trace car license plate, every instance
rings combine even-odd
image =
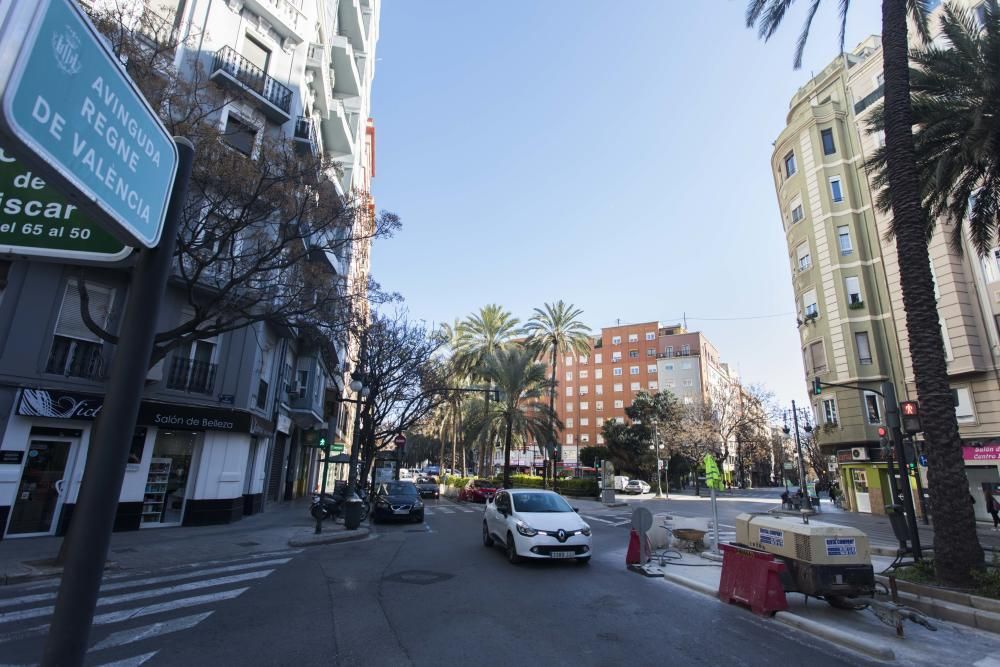
[[[554,551],[550,553],[552,558],[573,558],[577,555],[572,551]]]
[[[409,509],[396,509],[395,511],[394,509],[394,514],[398,514],[402,515],[411,513]]]

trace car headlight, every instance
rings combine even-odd
[[[515,525],[518,532],[519,533],[524,536],[531,537],[537,535],[538,531],[534,529],[522,521],[521,520],[517,520]]]
[[[420,508],[424,506],[423,505],[422,501],[418,498],[412,507],[416,508]]]
[[[591,536],[591,527],[588,525],[584,525],[586,526],[578,531],[581,535],[587,536]]]

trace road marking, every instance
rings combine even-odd
[[[89,651],[97,651],[120,646],[158,636],[187,629],[193,627],[211,615],[213,611],[202,613],[178,618],[143,626],[128,629],[113,633],[90,648]]]
[[[287,563],[292,559],[285,558],[234,565],[150,578],[102,584],[101,589],[102,594],[109,591],[186,579],[195,577],[256,568]],[[14,606],[53,599],[57,596],[57,592],[48,592],[0,600],[0,608]]]
[[[94,617],[93,625],[106,625],[144,616],[171,611],[182,608],[236,598],[250,588],[245,587],[217,593],[178,599],[173,601],[101,614]]]
[[[441,507],[437,508],[437,512],[438,511],[445,514],[450,514],[454,513],[455,510],[450,508],[444,507]]]
[[[613,521],[590,515],[582,515],[585,519],[597,521],[614,526],[614,525],[618,525]]]
[[[156,655],[159,651],[154,651],[152,652],[110,663],[104,663],[97,667],[138,667]]]
[[[143,599],[202,589],[208,587],[225,585],[268,576],[274,570],[265,570],[243,574],[198,581],[172,586],[120,595],[102,597],[98,599],[97,606],[113,605]],[[42,607],[0,614],[0,623],[16,621],[47,616],[53,612],[54,606]]]

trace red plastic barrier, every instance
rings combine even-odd
[[[754,613],[764,616],[771,616],[777,611],[787,610],[788,606],[780,575],[785,569],[784,563],[775,560],[773,555],[763,551],[727,544],[719,544],[724,553],[722,572],[718,595],[721,600],[728,603],[738,603],[749,607]]]
[[[643,564],[642,552],[638,533],[635,529],[631,529],[627,553],[626,556],[626,565]]]

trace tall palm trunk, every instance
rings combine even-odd
[[[550,422],[550,432],[555,435],[555,428],[554,424],[555,412],[556,379],[557,365],[557,344],[553,341],[551,357],[551,373],[550,377],[551,383],[549,394]],[[554,491],[556,488],[556,468],[555,453],[559,448],[559,442],[554,442],[553,449],[547,456],[546,467],[551,463],[552,485]]]
[[[461,406],[459,402],[453,418],[452,449],[451,447],[451,464],[450,469],[454,472],[456,465],[456,453],[461,425]]]
[[[935,522],[934,546],[936,574],[941,581],[955,585],[969,585],[971,569],[983,565],[983,552],[977,537],[973,510],[971,506],[952,394],[949,385],[941,330],[935,297],[926,235],[925,214],[921,204],[913,145],[906,16],[906,0],[883,0],[884,103],[888,185],[891,191],[897,253],[908,337],[929,459],[928,481],[936,516],[948,519]]]
[[[508,405],[508,413],[506,417],[506,430],[504,440],[504,461],[503,484],[506,489],[511,488],[510,481],[510,454],[512,438],[512,427],[513,416],[512,412],[514,408]]]
[[[443,468],[445,452],[445,436],[447,429],[448,422],[447,415],[445,415],[441,423],[439,430],[439,440],[440,444],[439,449],[439,456],[438,460],[439,466]]]

